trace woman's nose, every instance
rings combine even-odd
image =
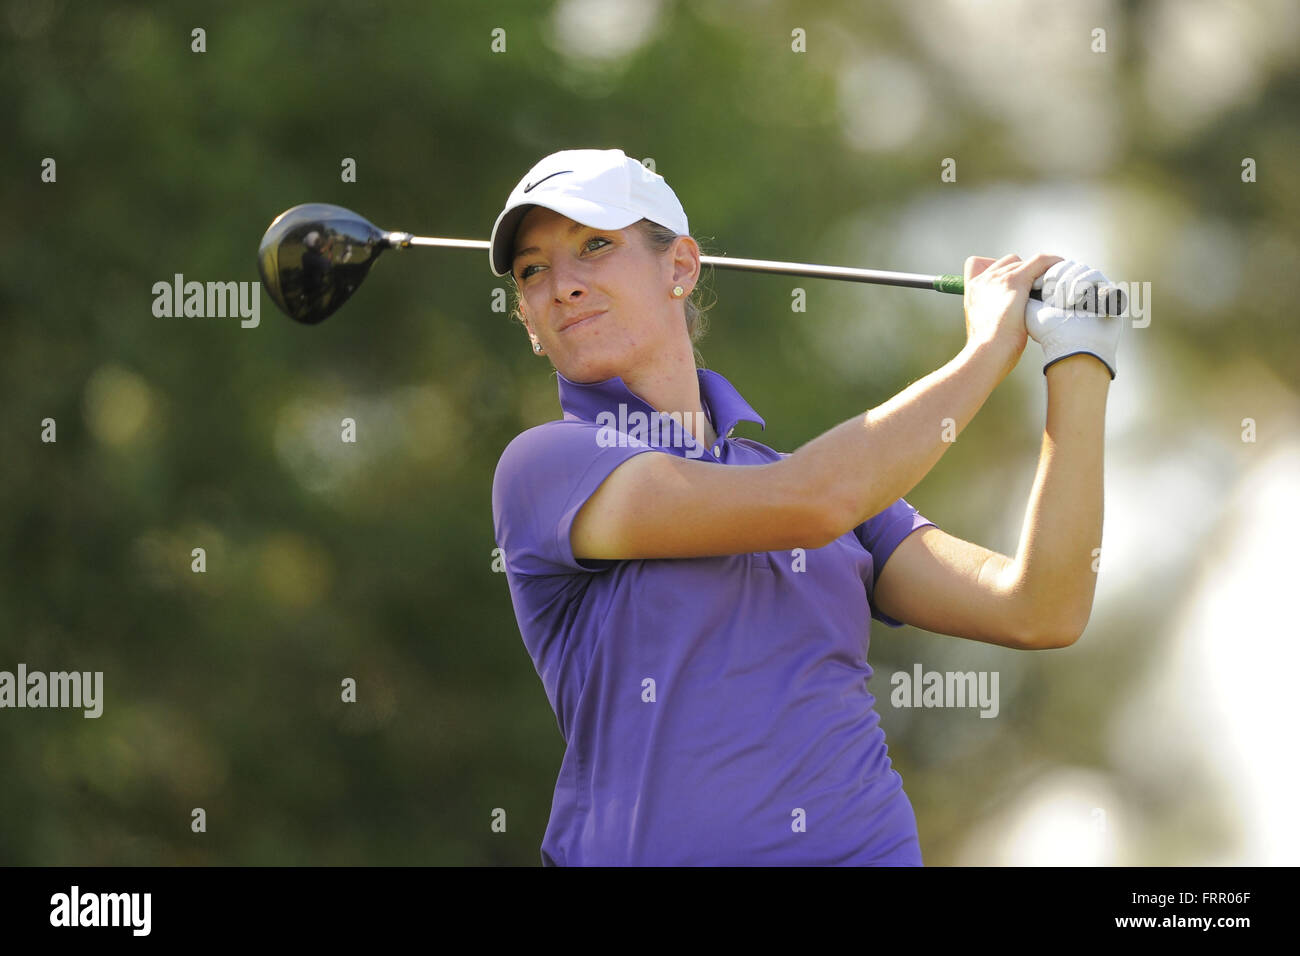
[[[586,279],[581,269],[576,267],[557,267],[552,273],[555,284],[555,292],[557,300],[576,297],[582,294],[586,287]]]

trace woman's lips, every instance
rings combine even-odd
[[[567,332],[573,329],[588,323],[592,320],[606,313],[604,309],[569,325],[560,330],[563,332]]]

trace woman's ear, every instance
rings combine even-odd
[[[691,236],[679,236],[675,243],[673,251],[673,280],[693,290],[698,281],[701,269],[700,252],[698,244]]]
[[[531,320],[523,316],[522,308],[519,309],[521,321],[525,328],[531,342],[531,346],[535,352],[539,351],[538,347],[539,343],[531,324]]]

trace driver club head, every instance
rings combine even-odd
[[[388,233],[346,208],[324,203],[307,203],[290,208],[274,218],[259,245],[258,266],[265,289],[277,306],[291,318],[306,325],[320,323],[348,301],[364,279],[378,255],[392,244]]]

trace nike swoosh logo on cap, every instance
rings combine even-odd
[[[529,192],[534,188],[554,176],[574,172],[571,170],[566,171],[562,171],[551,174],[532,184],[526,186],[524,190],[525,193]]]

